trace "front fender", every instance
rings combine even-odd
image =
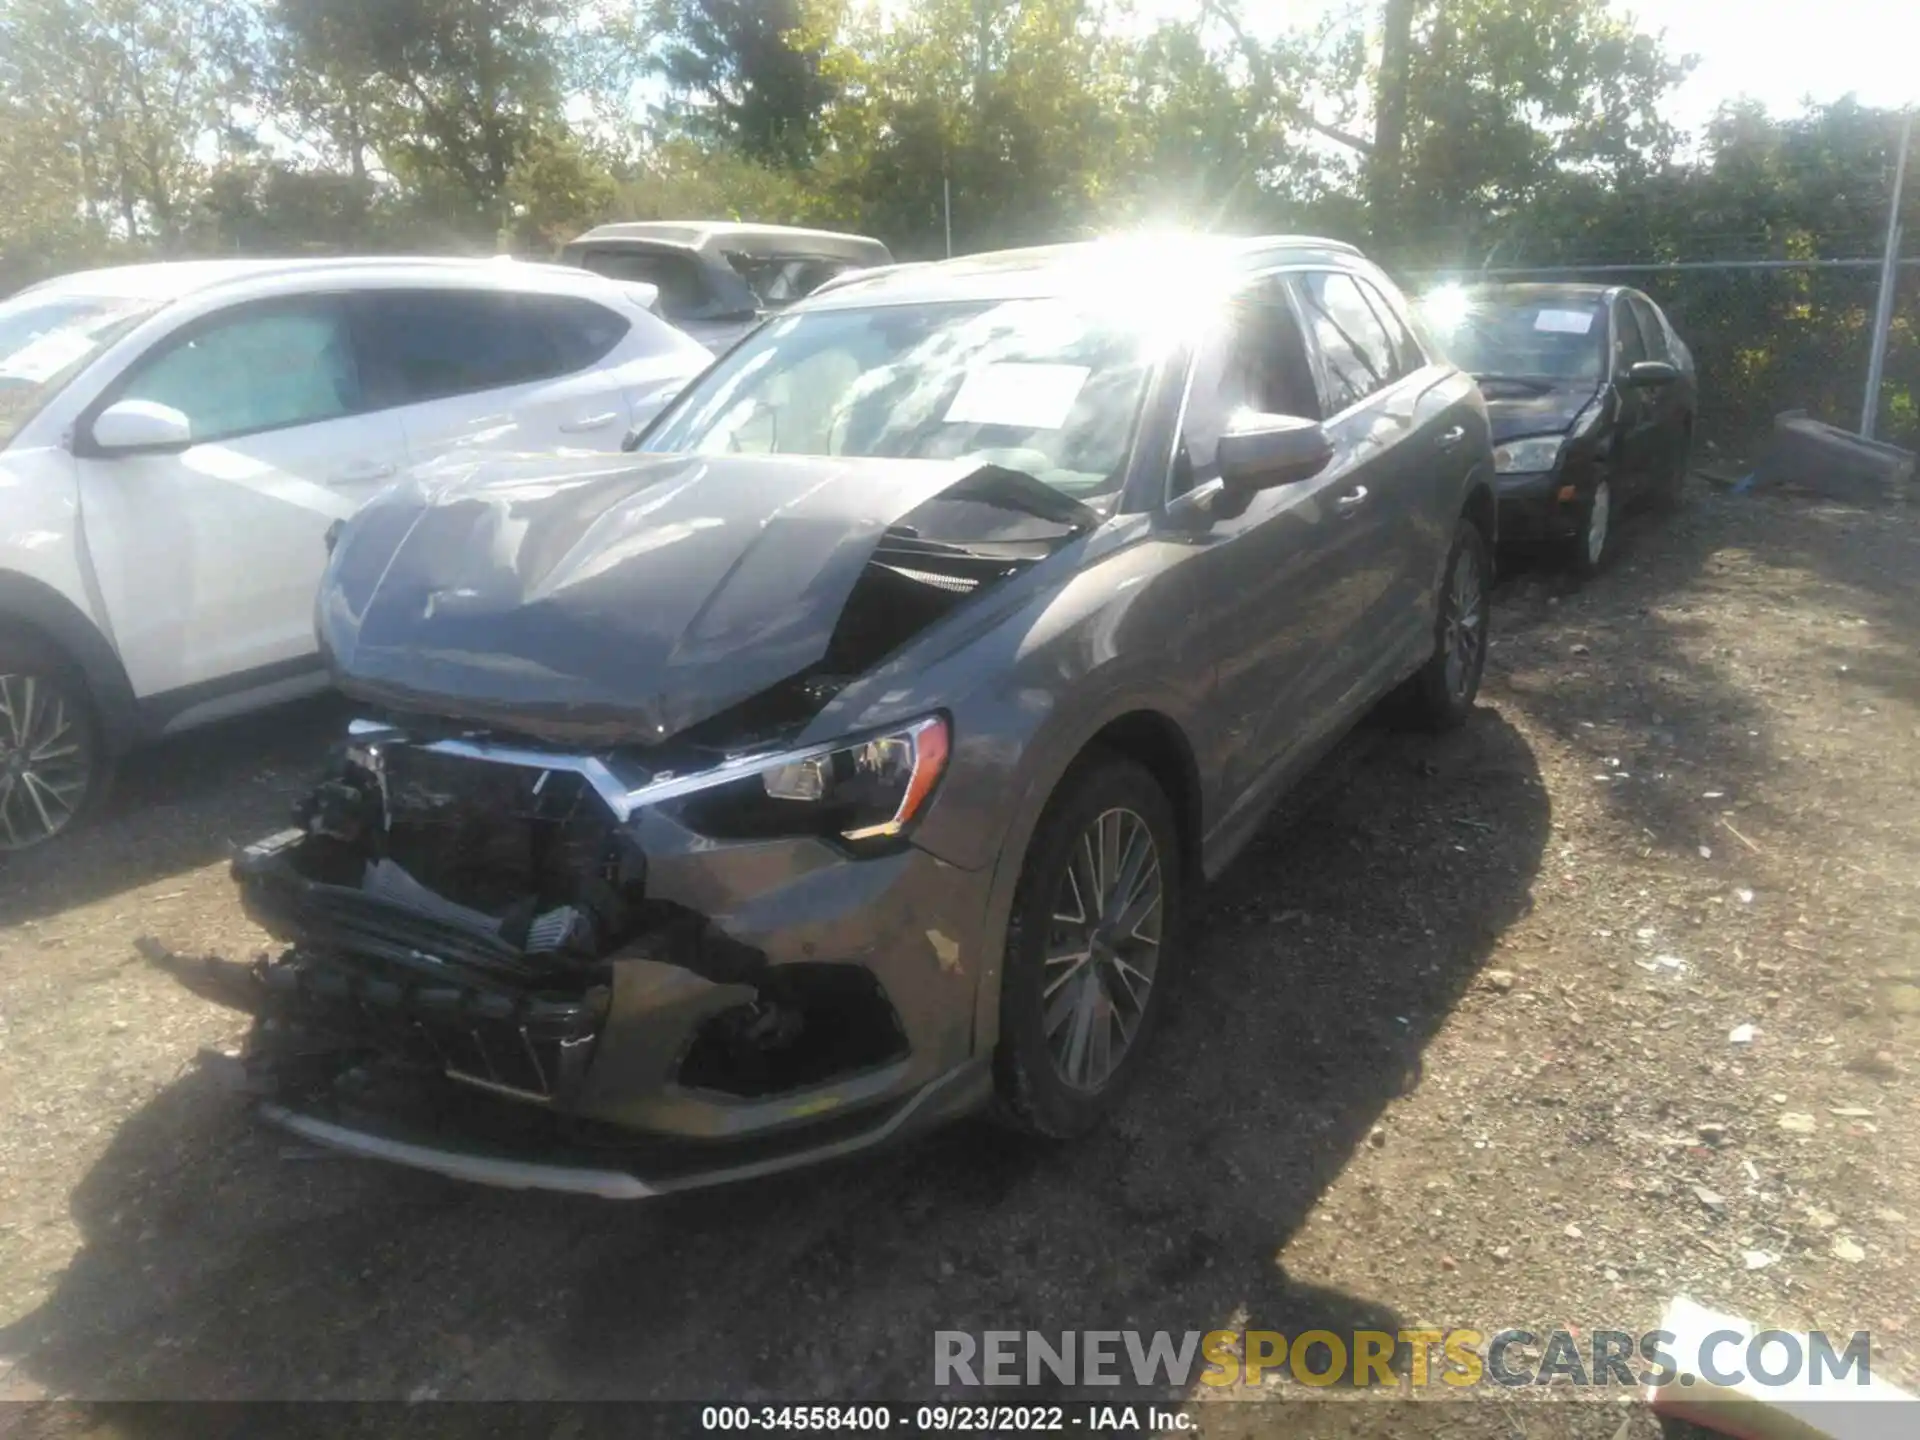
[[[54,645],[79,668],[91,692],[108,752],[118,755],[131,747],[139,733],[139,715],[132,688],[112,639],[86,550],[85,528],[73,475],[71,455],[56,446],[30,445],[0,454],[0,505],[4,505],[6,524],[0,531],[0,621],[24,626]]]

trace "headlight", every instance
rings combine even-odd
[[[680,819],[695,831],[713,838],[740,839],[814,835],[854,842],[881,842],[900,836],[922,812],[945,769],[950,747],[948,723],[936,715],[884,734],[779,761],[762,770],[690,796],[680,807]]]
[[[1562,436],[1521,439],[1497,446],[1494,451],[1496,470],[1499,474],[1544,472],[1551,470],[1558,460],[1563,444]]]

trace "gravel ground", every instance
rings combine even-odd
[[[1677,521],[1635,528],[1613,570],[1583,591],[1525,572],[1502,585],[1484,704],[1465,731],[1437,743],[1367,726],[1323,767],[1209,897],[1195,964],[1144,1085],[1108,1130],[1062,1151],[965,1124],[902,1151],[768,1184],[638,1206],[492,1192],[304,1151],[255,1126],[197,1053],[234,1045],[242,1024],[144,966],[134,940],[242,956],[260,947],[224,876],[230,847],[278,826],[340,712],[324,705],[200,737],[141,760],[109,821],[67,850],[16,860],[0,888],[0,1398],[907,1398],[929,1394],[934,1329],[1279,1329],[1436,1326],[1650,1329],[1676,1293],[1771,1324],[1874,1332],[1874,1372],[1914,1385],[1920,1161],[1912,1148],[1920,1029],[1920,519],[1770,499],[1699,498]],[[1651,1419],[1615,1404],[1541,1407],[1482,1405],[1294,1409],[1288,1428],[1339,1433],[1653,1434]],[[1272,1411],[1220,1401],[1300,1396],[1279,1376],[1258,1391],[1207,1395],[1200,1411],[1211,1434],[1269,1427]]]

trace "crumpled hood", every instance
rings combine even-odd
[[[942,462],[761,456],[624,454],[487,460],[402,484],[377,497],[340,532],[317,601],[318,638],[340,688],[352,697],[401,710],[583,743],[632,743],[665,739],[814,665],[824,654],[848,597],[887,527],[979,468]]]
[[[1541,393],[1496,380],[1489,380],[1482,383],[1494,443],[1527,436],[1559,434],[1567,430],[1581,411],[1594,396],[1598,387],[1594,382],[1571,382]]]

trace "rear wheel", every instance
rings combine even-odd
[[[1459,523],[1443,577],[1438,601],[1434,648],[1425,666],[1409,682],[1405,696],[1410,719],[1422,728],[1439,731],[1460,725],[1473,709],[1485,663],[1488,639],[1491,572],[1487,542],[1478,527],[1464,517]]]
[[[95,809],[107,784],[106,758],[87,688],[76,669],[56,651],[35,638],[16,634],[0,636],[0,853],[32,849],[71,828]]]
[[[1088,1131],[1114,1106],[1133,1078],[1165,1005],[1165,992],[1175,976],[1181,933],[1183,869],[1173,807],[1147,770],[1120,756],[1095,756],[1076,767],[1056,793],[1028,849],[1009,927],[1001,1000],[1001,1031],[995,1058],[997,1109],[1002,1119],[1033,1133],[1065,1139]]]

